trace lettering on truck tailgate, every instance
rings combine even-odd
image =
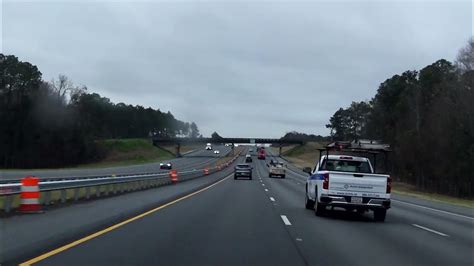
[[[382,181],[377,180],[379,182],[374,182],[375,180],[363,180],[366,182],[354,183],[347,179],[339,180],[330,180],[329,194],[348,196],[357,196],[379,198],[386,198],[387,194],[385,193],[386,189],[386,183]]]
[[[329,195],[349,196],[351,196],[367,197],[376,198],[389,198],[388,194],[384,194],[372,193],[359,192],[343,191],[329,190]]]

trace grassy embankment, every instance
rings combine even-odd
[[[81,165],[77,167],[92,168],[119,166],[124,166],[138,164],[150,163],[173,158],[174,156],[170,151],[170,150],[154,147],[148,139],[108,139],[100,142],[101,148],[105,150],[106,154],[105,158],[98,162],[89,164]]]
[[[315,163],[319,157],[319,152],[320,151],[316,150],[324,145],[320,143],[309,142],[304,145],[290,146],[282,149],[282,155],[295,165],[300,168],[307,167],[305,166],[314,167]],[[474,208],[474,200],[463,199],[432,193],[421,192],[416,189],[416,187],[405,183],[398,182],[394,182],[393,187],[393,192],[397,194],[406,195],[429,200],[440,202],[453,204],[466,207]],[[277,153],[278,149],[273,150]]]
[[[176,146],[172,145],[166,145],[158,148],[152,145],[149,139],[110,139],[104,141],[100,144],[106,152],[106,157],[99,162],[91,164],[82,165],[79,167],[99,167],[122,166],[149,163],[172,159],[175,157],[176,150]],[[182,154],[203,147],[203,145],[194,144],[192,145],[183,145],[179,148]]]

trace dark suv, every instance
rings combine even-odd
[[[252,180],[252,171],[253,167],[251,165],[247,164],[239,164],[235,166],[234,171],[234,179],[240,178],[241,177],[245,177],[249,179],[250,180]]]
[[[246,163],[251,163],[252,162],[252,158],[251,155],[247,154],[249,155],[246,155],[245,160]]]

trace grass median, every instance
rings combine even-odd
[[[418,191],[415,186],[409,184],[398,182],[394,182],[392,187],[393,193],[403,195],[410,196],[414,197],[438,202],[447,203],[459,206],[474,208],[474,200],[464,199],[443,195],[434,193],[422,192]]]

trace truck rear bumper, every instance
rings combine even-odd
[[[252,173],[250,172],[234,172],[234,176],[239,177],[251,177],[252,175]]]
[[[325,195],[321,195],[320,202],[327,206],[340,207],[348,209],[378,209],[382,208],[385,209],[389,209],[391,205],[390,199],[370,198],[364,197],[362,203],[351,203],[351,196],[339,196]]]

